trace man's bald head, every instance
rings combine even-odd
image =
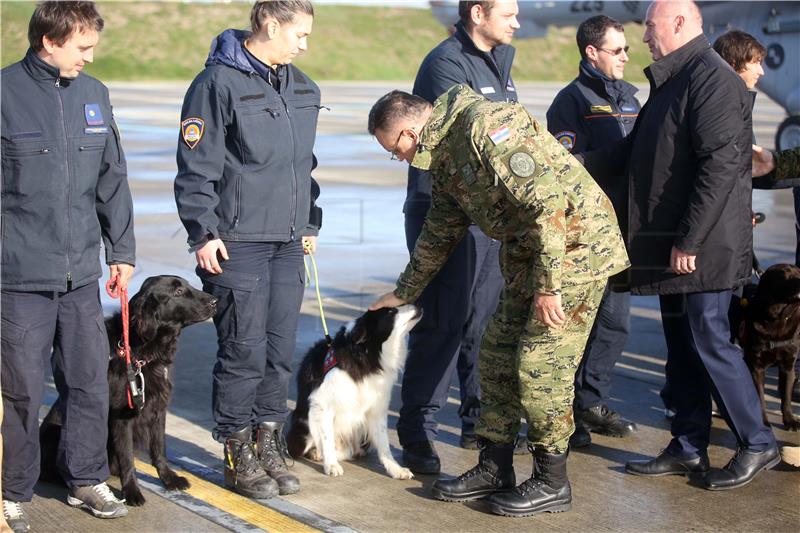
[[[646,18],[646,30],[643,39],[650,49],[653,60],[657,61],[672,52],[678,49],[696,37],[702,34],[702,15],[696,3],[690,0],[654,0],[648,8]]]

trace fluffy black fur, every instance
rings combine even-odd
[[[368,376],[381,371],[381,346],[391,335],[394,324],[394,317],[397,313],[397,308],[383,308],[376,311],[368,311],[356,320],[355,324],[349,332],[343,325],[333,339],[333,347],[337,357],[337,367],[348,373],[355,383],[359,383]],[[296,375],[297,387],[297,404],[291,416],[290,429],[287,439],[288,450],[292,457],[299,458],[303,456],[309,430],[308,419],[310,394],[319,387],[324,379],[324,360],[328,350],[327,340],[321,340],[312,347],[304,358]]]
[[[766,369],[773,365],[777,365],[779,369],[779,392],[781,399],[782,420],[786,429],[797,431],[800,427],[800,419],[793,416],[791,405],[792,388],[795,377],[794,365],[800,345],[800,267],[788,264],[776,264],[767,269],[760,279],[755,295],[744,308],[740,339],[745,353],[745,357],[760,397],[764,422],[767,423],[766,405],[764,393],[764,379]]]
[[[216,306],[216,298],[194,288],[183,278],[172,276],[158,276],[147,278],[138,293],[130,300],[129,309],[130,322],[129,329],[132,360],[145,362],[142,368],[145,384],[145,404],[140,411],[128,408],[127,393],[127,375],[125,361],[117,356],[117,347],[122,338],[122,324],[120,312],[105,320],[109,343],[110,357],[108,370],[109,392],[109,436],[107,446],[111,473],[120,477],[124,496],[129,505],[141,506],[145,501],[134,474],[134,447],[149,449],[151,460],[166,488],[172,490],[189,488],[189,482],[183,477],[176,474],[168,465],[165,450],[165,421],[172,391],[171,375],[173,362],[182,328],[208,319],[213,316]],[[40,427],[42,479],[60,480],[56,464],[57,450],[60,437],[62,410],[57,400]]]

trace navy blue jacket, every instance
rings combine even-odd
[[[46,63],[30,49],[24,59],[1,71],[2,144],[2,288],[6,290],[31,291],[67,291],[68,285],[79,287],[95,281],[101,276],[100,241],[104,242],[107,263],[135,263],[135,248],[132,201],[127,179],[126,164],[106,87],[96,79],[81,73],[74,79],[61,78],[57,68]]]
[[[558,93],[547,112],[546,118],[548,130],[569,152],[578,153],[593,150],[618,141],[626,137],[632,131],[641,106],[634,95],[639,89],[624,80],[610,81],[585,62],[581,61],[578,77]],[[622,223],[627,217],[626,205],[627,201],[627,177],[622,174],[610,180],[600,180],[599,183],[614,205],[618,220]]]
[[[279,88],[275,89],[264,76],[264,67],[256,69],[242,43],[251,33],[238,30],[226,30],[212,42],[205,70],[197,76],[187,91],[182,110],[177,154],[178,172],[175,181],[175,196],[179,214],[188,234],[190,248],[197,248],[212,238],[234,241],[257,242],[287,242],[305,235],[315,235],[321,223],[321,211],[313,205],[312,189],[318,194],[318,188],[310,175],[317,162],[312,154],[320,105],[319,87],[299,69],[290,64],[278,68]]]
[[[413,94],[420,96],[432,103],[441,95],[454,85],[465,84],[488,99],[494,101],[517,101],[517,93],[511,77],[511,69],[516,49],[508,45],[497,46],[489,53],[479,50],[466,32],[463,24],[459,22],[453,35],[442,42],[427,55],[420,66],[413,89]],[[405,214],[425,216],[430,205],[431,184],[428,173],[409,166],[407,196],[404,208]]]

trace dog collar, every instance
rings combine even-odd
[[[329,346],[328,350],[323,361],[323,375],[325,375],[337,365],[338,361],[336,357],[332,346]]]
[[[795,337],[788,339],[780,341],[767,341],[766,343],[769,349],[779,348],[796,344],[798,341]]]

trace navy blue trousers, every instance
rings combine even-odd
[[[59,393],[63,424],[58,450],[58,468],[68,486],[93,485],[106,481],[109,476],[106,450],[109,400],[107,373],[110,350],[96,282],[65,292],[20,292],[3,290],[1,298],[2,320],[2,391],[4,418],[2,425],[3,445],[3,499],[20,502],[30,501],[40,472],[39,422],[38,418],[44,392],[44,366],[46,358],[50,357],[56,386]]]
[[[213,437],[221,442],[232,433],[249,425],[256,425],[261,422],[284,422],[288,413],[287,400],[296,340],[297,325],[304,287],[303,250],[299,240],[287,243],[269,242],[250,243],[224,242],[230,259],[220,263],[224,273],[213,275],[197,269],[205,291],[219,299],[214,320],[218,337],[217,361],[213,371],[212,409],[215,421]]]
[[[402,404],[397,425],[398,435],[401,445],[427,440],[435,440],[437,435],[435,415],[446,403],[454,369],[458,374],[460,389],[460,403],[459,413],[462,423],[462,434],[473,434],[475,423],[480,414],[480,388],[477,361],[480,341],[489,319],[497,307],[504,282],[499,267],[499,255],[500,243],[489,238],[473,225],[445,265],[425,290],[417,302],[424,310],[422,321],[412,331],[409,338],[409,354],[405,367],[401,392]],[[405,225],[408,251],[413,249],[422,227],[424,216],[407,215]]]
[[[741,349],[730,341],[728,314],[732,290],[723,291],[660,296],[662,322],[668,349],[666,376],[672,407],[676,413],[671,426],[672,436],[668,449],[675,456],[692,458],[705,453],[709,443],[711,424],[711,398],[715,401],[723,417],[734,434],[740,446],[760,451],[774,445],[775,440],[770,428],[763,423],[759,399],[749,371],[744,361]]]
[[[613,292],[607,285],[583,355],[575,375],[575,389],[574,410],[585,410],[595,406],[607,403],[610,393],[613,369],[620,357],[628,337],[630,326],[630,292]]]

